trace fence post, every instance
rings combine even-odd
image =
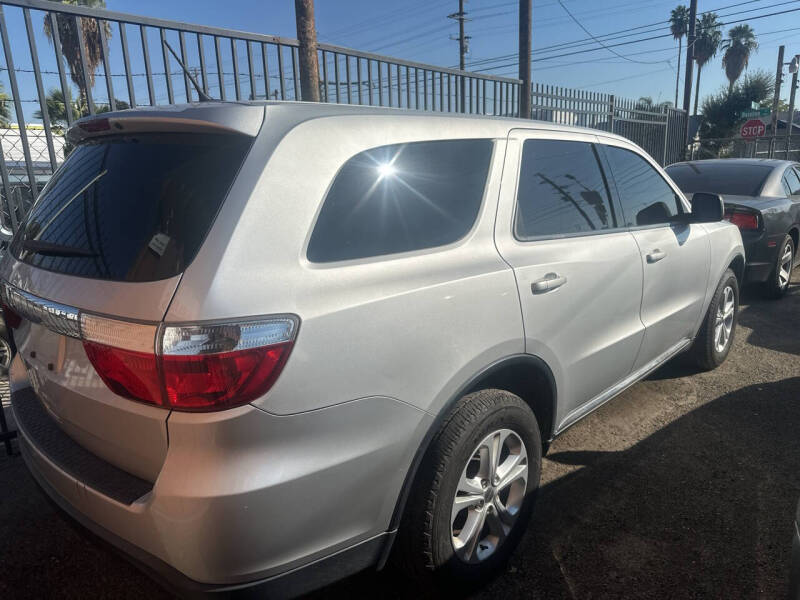
[[[609,95],[609,132],[614,134],[615,105],[615,95]]]
[[[669,131],[670,117],[670,109],[665,107],[664,132],[664,140],[662,158],[661,165],[666,167]]]

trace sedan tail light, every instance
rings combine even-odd
[[[217,411],[247,403],[263,395],[272,387],[288,358],[295,338],[299,322],[295,316],[282,316],[207,324],[185,324],[174,326],[131,323],[83,313],[81,317],[81,333],[86,353],[98,374],[112,391],[124,397],[181,411]]]
[[[759,214],[757,211],[753,211],[736,208],[726,208],[724,218],[736,226],[741,230],[755,230],[759,229]]]

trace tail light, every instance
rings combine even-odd
[[[726,209],[724,218],[736,226],[741,230],[755,230],[759,229],[759,217],[757,212],[753,211],[748,211],[740,209]]]
[[[223,323],[178,325],[174,326],[131,323],[81,313],[81,335],[86,353],[98,374],[112,391],[127,398],[181,411],[216,411],[247,403],[265,394],[273,385],[287,360],[295,338],[299,322],[295,316],[280,316]]]

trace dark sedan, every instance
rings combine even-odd
[[[696,192],[709,192],[721,195],[725,204],[725,218],[739,227],[745,247],[747,264],[746,281],[760,283],[769,295],[776,298],[782,297],[788,288],[791,272],[797,256],[796,249],[800,240],[800,165],[791,161],[758,159],[718,159],[677,163],[669,166],[666,171],[689,198]]]

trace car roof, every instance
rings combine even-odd
[[[160,106],[146,106],[120,111],[107,112],[80,119],[69,130],[76,140],[87,135],[76,132],[80,125],[94,119],[131,119],[142,120],[150,118],[193,119],[208,121],[217,119],[227,125],[236,120],[232,115],[240,115],[256,107],[264,107],[268,118],[280,119],[282,127],[288,128],[313,119],[342,116],[383,116],[402,120],[412,118],[425,118],[446,119],[448,127],[463,128],[467,134],[471,126],[479,123],[484,134],[487,130],[496,137],[505,137],[510,129],[517,128],[540,129],[557,132],[579,132],[602,136],[631,144],[630,140],[618,135],[595,129],[520,118],[415,110],[411,109],[339,104],[290,101],[241,101],[234,102],[212,101],[178,105]],[[242,125],[235,128],[243,131]],[[497,125],[495,132],[491,124]]]
[[[688,161],[684,161],[671,164],[667,168],[679,165],[697,164],[714,165],[752,165],[769,166],[775,168],[796,164],[795,161],[791,161],[778,159],[750,158],[726,158],[724,159],[711,159]]]

